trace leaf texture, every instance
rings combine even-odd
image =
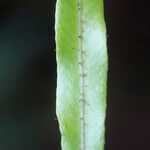
[[[57,88],[56,113],[58,118],[61,134],[61,142],[62,150],[104,150],[104,146],[105,140],[104,141],[105,125],[106,103],[106,93],[107,71],[108,66],[107,64],[108,58],[107,58],[106,35],[106,31],[104,17],[103,0],[57,0],[56,7],[56,21],[55,25],[56,37],[56,48],[57,70]]]

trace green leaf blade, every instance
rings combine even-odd
[[[57,63],[57,92],[56,111],[60,127],[61,134],[62,138],[61,144],[63,150],[103,150],[104,148],[105,117],[106,109],[106,93],[107,71],[107,59],[106,36],[106,31],[104,19],[103,8],[103,0],[74,0],[70,1],[66,0],[57,0],[56,9],[56,22],[55,26],[56,34],[56,49]]]

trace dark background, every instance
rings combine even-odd
[[[0,150],[60,150],[60,137],[55,111],[56,68],[54,30],[54,23],[55,1],[51,0],[0,0]],[[109,74],[108,72],[108,103],[106,125],[106,150],[150,150],[150,29],[149,6],[148,2],[139,0],[105,0],[105,15],[108,32]]]

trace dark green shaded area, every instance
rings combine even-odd
[[[55,57],[53,57],[55,54],[53,25],[54,21],[52,17],[53,10],[48,5],[49,1],[45,0],[46,1],[36,1],[1,1],[0,4],[1,11],[0,12],[0,150],[43,150],[54,149],[58,146],[56,142],[59,138],[56,134],[57,132],[57,122],[55,118]],[[52,15],[48,15],[50,11]]]

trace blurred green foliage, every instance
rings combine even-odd
[[[55,71],[54,43],[50,34],[53,35],[52,27],[53,25],[53,19],[49,20],[49,6],[47,5],[48,1],[36,1],[36,5],[34,1],[8,1],[0,1],[0,8],[2,8],[0,12],[0,150],[47,150],[56,146],[56,142],[58,138],[56,132],[57,125],[55,119]]]

